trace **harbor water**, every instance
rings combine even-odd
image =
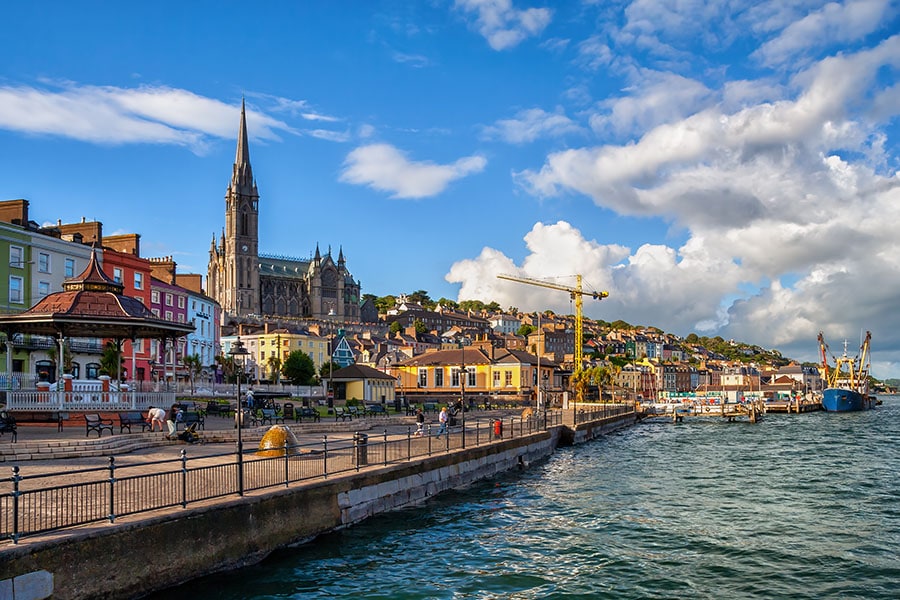
[[[772,414],[757,424],[705,418],[676,423],[651,420],[577,447],[563,448],[546,461],[519,472],[440,496],[423,505],[390,514],[275,554],[256,566],[204,578],[153,597],[168,599],[406,598],[649,598],[897,598],[900,593],[900,397],[887,396],[876,410],[853,413]]]

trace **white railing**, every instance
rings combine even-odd
[[[134,410],[144,410],[151,406],[168,407],[175,402],[175,392],[145,392],[115,391],[105,392],[95,389],[82,391],[43,391],[39,390],[21,391],[11,391],[7,393],[6,410],[59,411],[88,412],[112,412]]]

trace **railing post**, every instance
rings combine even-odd
[[[19,532],[19,495],[20,497],[19,483],[21,479],[19,466],[13,466],[13,480],[12,509],[13,513],[12,534],[12,540],[14,544],[18,544]]]
[[[432,438],[431,431],[432,427],[431,424],[427,424],[427,441],[428,439],[427,452],[428,456],[431,456],[432,452]]]
[[[115,490],[115,457],[110,455],[109,460],[109,520],[112,524],[115,520],[114,504]]]
[[[181,503],[183,508],[186,508],[187,504],[187,454],[185,449],[180,450],[180,455],[182,466],[182,501]]]
[[[411,461],[412,456],[411,451],[411,427],[407,426],[407,448],[408,454],[407,461]]]
[[[383,457],[384,459],[384,465],[387,466],[388,462],[388,433],[386,428],[383,433],[384,443]]]
[[[327,478],[328,474],[327,464],[328,452],[327,435],[323,435],[323,478]]]
[[[289,487],[289,468],[288,451],[289,449],[287,436],[284,442],[284,479],[285,487]]]

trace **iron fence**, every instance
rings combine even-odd
[[[609,403],[588,405],[583,407],[580,404],[575,413],[575,422],[576,424],[603,420],[635,413],[635,402],[625,402],[623,403]]]
[[[429,428],[419,437],[409,427],[405,433],[356,433],[350,438],[330,438],[325,434],[319,442],[248,451],[239,457],[233,451],[190,458],[184,449],[178,458],[119,465],[111,455],[107,465],[57,473],[25,474],[19,466],[12,467],[13,476],[0,479],[0,539],[16,543],[23,538],[101,522],[113,523],[121,517],[176,507],[185,508],[195,503],[244,494],[250,491],[281,487],[370,467],[403,463],[429,456],[525,436],[562,424],[560,411],[549,411],[525,417],[469,418],[465,424],[451,428],[449,433],[439,437]]]

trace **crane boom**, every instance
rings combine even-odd
[[[576,286],[572,287],[537,279],[501,274],[497,274],[498,278],[515,282],[568,292],[574,301],[576,310],[575,329],[574,368],[576,373],[581,371],[583,366],[583,296],[587,295],[599,301],[609,296],[608,292],[585,292],[582,288],[582,275],[576,275]]]

